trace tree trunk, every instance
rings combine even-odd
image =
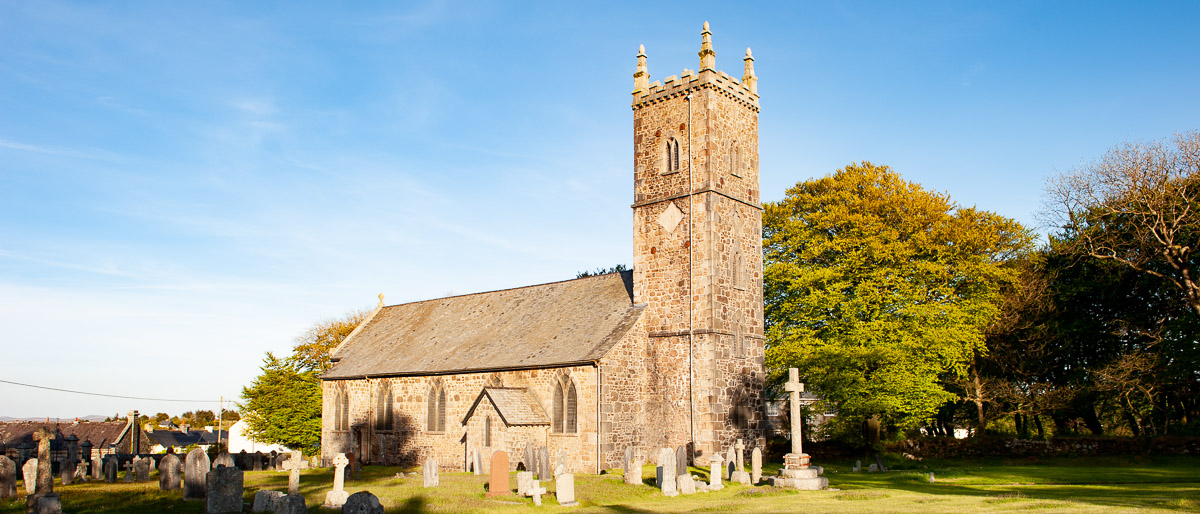
[[[1025,416],[1017,412],[1014,416],[1014,421],[1017,433],[1017,437],[1020,439],[1028,439],[1028,425],[1026,421]]]
[[[976,435],[981,434],[986,427],[986,420],[984,411],[983,394],[983,390],[977,366],[972,366],[972,378],[975,391],[973,400],[977,410],[977,414]]]
[[[1081,410],[1085,423],[1092,434],[1098,436],[1103,435],[1103,427],[1099,420],[1095,410],[1095,406],[1089,403],[1086,407]]]
[[[1033,420],[1038,434],[1038,438],[1044,440],[1045,436],[1042,424],[1040,420],[1040,415],[1033,415]]]

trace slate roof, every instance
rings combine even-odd
[[[126,435],[129,425],[127,421],[116,421],[114,422],[91,422],[69,423],[41,422],[22,422],[0,423],[0,445],[8,449],[16,448],[24,442],[36,447],[37,443],[32,435],[40,428],[44,427],[54,432],[56,436],[51,443],[51,450],[66,450],[66,436],[74,434],[82,444],[86,439],[91,442],[95,448],[106,448],[111,443],[118,443],[120,453],[129,453],[129,439]],[[142,444],[141,452],[149,452],[148,435],[143,429],[141,438]]]
[[[484,387],[462,420],[462,424],[466,424],[478,406],[485,398],[489,400],[505,424],[511,426],[549,425],[550,421],[546,412],[526,388]]]
[[[334,365],[321,377],[326,380],[382,376],[432,375],[476,371],[545,368],[596,362],[633,327],[645,307],[632,302],[632,272],[627,271],[546,284],[382,307],[333,352]]]
[[[186,447],[193,444],[200,445],[209,445],[218,443],[218,434],[214,431],[195,430],[183,431],[157,430],[149,433],[150,439],[156,444],[166,447]],[[229,439],[227,429],[220,431],[220,440],[226,443]]]

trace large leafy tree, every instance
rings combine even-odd
[[[1017,281],[1017,272],[1005,262],[1031,248],[1032,235],[1016,221],[985,211],[957,206],[946,195],[928,191],[903,179],[890,168],[865,162],[848,166],[826,177],[797,184],[778,202],[764,206],[764,245],[768,367],[777,375],[788,367],[798,367],[809,386],[837,408],[842,422],[873,419],[898,428],[911,428],[932,417],[939,406],[957,397],[942,386],[948,376],[963,376],[975,353],[984,351],[984,330],[999,310],[1001,288]]]
[[[249,436],[259,442],[280,444],[296,450],[313,451],[320,448],[322,401],[319,376],[331,366],[329,352],[345,340],[366,317],[369,312],[362,310],[351,312],[342,317],[328,319],[317,323],[296,339],[292,354],[285,359],[268,352],[261,367],[262,372],[248,387],[244,387],[238,409],[247,423]]]

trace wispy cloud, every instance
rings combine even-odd
[[[24,143],[8,139],[0,138],[0,148],[5,148],[13,150],[51,155],[98,160],[104,160],[111,161],[118,160],[120,156],[111,152],[94,149],[81,150],[79,149],[58,147],[42,146]]]

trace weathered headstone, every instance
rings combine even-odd
[[[383,514],[384,510],[378,498],[370,492],[365,491],[361,491],[350,495],[342,508],[342,514]]]
[[[38,454],[36,476],[36,488],[34,494],[27,496],[27,508],[32,508],[31,511],[39,514],[44,513],[61,514],[61,502],[59,496],[53,492],[53,477],[51,465],[51,441],[55,438],[55,434],[42,426],[33,436],[38,442]]]
[[[634,448],[630,447],[626,449],[624,456],[624,480],[625,484],[638,485],[642,484],[642,469],[640,463],[635,458]]]
[[[533,478],[533,473],[528,471],[521,471],[517,473],[517,495],[524,497],[531,486],[532,488]]]
[[[263,460],[264,456],[262,452],[256,451],[252,456],[252,471],[262,471],[263,467]]]
[[[143,458],[147,461],[149,472],[153,472],[157,471],[157,462],[153,456],[147,456]]]
[[[575,498],[574,473],[562,473],[555,476],[556,494],[556,499],[561,506],[572,506],[579,505]]]
[[[731,475],[730,481],[746,485],[750,485],[752,481],[750,474],[745,471],[744,464],[744,453],[745,445],[742,439],[738,439],[734,447],[736,463],[734,467],[734,471]]]
[[[527,442],[524,451],[524,459],[523,463],[526,471],[537,473],[537,457],[536,448],[532,442]]]
[[[510,492],[509,471],[509,460],[506,452],[502,451],[496,451],[491,458],[490,466],[489,487],[487,496],[493,496],[508,495]]]
[[[473,475],[480,475],[483,473],[482,468],[482,464],[481,453],[479,449],[474,449],[472,459]]]
[[[145,457],[134,461],[134,471],[136,476],[136,480],[139,482],[149,480],[150,476],[150,457]]]
[[[181,471],[182,465],[179,458],[174,454],[168,454],[164,456],[159,464],[159,482],[160,490],[166,491],[179,489],[181,480]]]
[[[349,464],[349,460],[345,454],[340,453],[332,460],[335,468],[333,490],[328,492],[324,506],[330,508],[340,509],[345,502],[349,495],[344,490],[344,475],[346,466]]]
[[[680,493],[685,495],[696,494],[696,484],[693,478],[690,474],[685,473],[683,474],[677,475],[677,485]]]
[[[232,465],[218,465],[206,474],[206,512],[210,514],[237,513],[243,512],[243,495],[244,481],[243,472]]]
[[[284,495],[282,492],[270,490],[258,490],[255,494],[252,506],[252,512],[273,512],[277,503]]]
[[[550,465],[550,456],[548,448],[549,447],[543,446],[538,450],[538,472],[539,480],[546,481],[553,479],[553,470]]]
[[[733,447],[727,449],[725,457],[725,472],[723,475],[723,479],[728,480],[732,480],[732,475],[735,471],[735,466],[736,462],[735,451]]]
[[[211,467],[214,469],[219,466],[232,467],[237,467],[235,462],[232,456],[226,451],[221,451],[218,455],[211,463]]]
[[[828,487],[828,479],[820,476],[822,468],[812,468],[809,464],[809,456],[802,451],[801,410],[799,400],[800,393],[804,391],[804,385],[799,382],[798,368],[789,368],[789,379],[784,388],[789,393],[791,429],[791,453],[784,455],[784,466],[780,471],[780,476],[772,478],[772,484],[777,487],[786,487],[805,490],[819,490]]]
[[[423,487],[435,487],[439,485],[438,464],[437,460],[431,456],[425,460],[423,471]]]
[[[251,469],[250,464],[250,454],[244,449],[237,454],[236,459],[237,467],[243,471],[247,471]]]
[[[71,485],[74,479],[76,466],[72,460],[68,459],[60,462],[60,477],[61,485]]]
[[[210,461],[208,456],[203,449],[195,448],[187,454],[184,467],[184,482],[183,499],[197,500],[205,498],[206,492],[206,474],[211,470]]]
[[[0,455],[0,499],[10,498],[16,496],[16,465],[11,459],[4,455]]]
[[[685,475],[689,474],[687,452],[686,447],[681,445],[677,447],[675,451],[676,465],[676,475]]]
[[[103,479],[103,461],[99,455],[91,457],[91,474],[93,480],[98,480]]]
[[[266,470],[274,470],[276,465],[276,459],[279,453],[273,449],[267,457],[266,462]]]
[[[665,496],[672,497],[678,495],[677,484],[677,473],[675,469],[676,460],[675,457],[675,452],[668,448],[662,448],[659,453],[658,459],[657,476],[657,483],[662,492]]]
[[[752,450],[751,459],[751,465],[752,469],[751,474],[751,482],[756,485],[761,481],[762,475],[762,452],[760,448],[757,447]]]
[[[307,506],[303,495],[295,494],[297,495],[287,495],[283,496],[275,503],[274,514],[308,514]]]
[[[542,506],[542,500],[541,496],[547,493],[547,489],[541,486],[539,481],[533,479],[531,486],[526,490],[525,495],[533,498],[533,502],[535,506]]]
[[[856,460],[855,467],[854,465],[853,471],[856,472],[860,472],[862,468],[861,464],[861,460]]]
[[[88,466],[86,461],[80,461],[76,463],[73,479],[78,481],[85,482],[88,480],[88,474],[87,470]]]
[[[288,494],[292,495],[299,494],[299,481],[302,458],[302,453],[299,451],[292,451],[291,458],[284,462],[283,467],[289,472],[288,489]]]
[[[122,465],[125,469],[124,482],[133,482],[135,477],[134,468],[135,462],[131,460]]]
[[[575,467],[571,465],[569,454],[565,448],[559,450],[555,455],[554,465],[556,470],[556,476],[557,472],[558,466],[563,466],[564,472],[571,473],[575,473]]]
[[[114,483],[117,481],[118,473],[118,460],[116,456],[111,454],[106,456],[102,459],[102,470],[104,481],[108,483]]]
[[[721,482],[722,478],[722,463],[724,460],[719,453],[715,453],[709,458],[710,464],[710,481],[708,487],[709,490],[716,491],[720,490],[724,487]]]
[[[347,469],[347,476],[354,479],[358,479],[358,469],[360,465],[360,460],[354,452],[347,452],[346,457],[348,462]],[[279,458],[277,458],[277,463],[279,462]]]
[[[38,461],[36,459],[28,459],[22,467],[22,474],[24,486],[27,494],[34,494],[36,490]]]

